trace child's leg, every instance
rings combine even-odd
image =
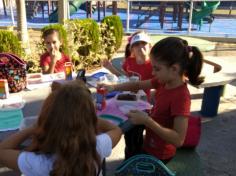
[[[145,128],[145,126],[143,125],[138,125],[136,126],[127,132],[126,132],[124,136],[125,140],[126,147],[125,148],[125,159],[127,159],[132,156],[138,154],[142,153],[143,141],[143,131]]]

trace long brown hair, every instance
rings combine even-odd
[[[47,98],[44,103],[40,114],[35,133],[33,137],[32,144],[29,148],[29,151],[33,151],[42,154],[54,154],[56,157],[52,170],[50,173],[51,176],[67,176],[76,175],[91,176],[96,174],[99,169],[100,171],[101,163],[100,158],[96,150],[96,135],[97,117],[91,95],[89,91],[83,82],[77,80],[63,85],[59,89],[52,92]]]

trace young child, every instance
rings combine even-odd
[[[42,36],[44,41],[45,46],[47,51],[40,57],[40,65],[42,69],[43,74],[49,74],[53,73],[64,72],[64,66],[65,62],[70,62],[70,58],[60,51],[60,48],[62,44],[61,41],[59,33],[59,31],[55,29],[49,29],[45,31],[44,31]]]
[[[149,54],[151,46],[150,41],[151,43],[150,38],[146,33],[142,31],[139,31],[135,33],[129,38],[129,41],[126,47],[125,56],[124,63],[123,61],[122,67],[123,71],[122,73],[120,72],[115,68],[114,67],[110,61],[106,60],[103,61],[103,66],[116,75],[119,76],[123,74],[129,76],[139,76],[140,81],[141,80],[146,80],[152,78],[152,70],[151,63],[149,58]]]
[[[155,88],[156,90],[155,104],[150,114],[150,115],[141,111],[136,110],[132,110],[127,114],[132,123],[138,125],[145,125],[146,129],[146,134],[142,150],[138,152],[144,152],[155,156],[166,163],[176,154],[176,147],[180,147],[184,141],[188,124],[188,118],[190,114],[190,94],[187,85],[187,81],[194,85],[198,85],[203,82],[203,78],[199,77],[202,68],[203,60],[203,56],[197,47],[188,45],[187,41],[176,37],[169,37],[164,39],[163,39],[156,43],[151,50],[150,54],[153,70],[153,75],[156,77],[150,80],[135,82],[131,82],[118,85],[102,85],[109,90],[135,90],[140,89]]]
[[[92,176],[99,175],[101,168],[101,161],[106,157],[110,155],[112,149],[119,141],[122,133],[120,128],[104,120],[97,118],[95,109],[90,92],[82,81],[70,81],[70,82],[63,84],[58,88],[50,93],[44,103],[36,125],[27,129],[18,132],[0,143],[0,163],[8,167],[20,172],[26,176],[31,176],[36,175],[40,176],[53,175],[59,176],[64,175],[75,175]],[[29,138],[33,139],[31,144],[25,151],[21,151],[16,148],[25,140]]]

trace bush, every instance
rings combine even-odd
[[[115,51],[117,51],[120,47],[122,43],[123,33],[123,27],[122,22],[119,16],[113,15],[105,17],[102,21],[102,23],[106,23],[107,29],[108,31],[112,31],[116,39]]]
[[[63,52],[71,58],[76,70],[83,68],[90,68],[96,66],[100,63],[101,58],[107,57],[111,58],[114,53],[120,46],[122,41],[123,33],[123,29],[120,18],[117,16],[113,16],[109,17],[106,17],[100,25],[100,26],[92,19],[82,19],[70,20],[66,21],[65,26],[63,26],[60,24],[50,25],[45,27],[41,30],[42,32],[50,28],[56,29],[58,30],[63,41]],[[27,60],[30,66],[29,72],[36,72],[40,70],[39,63],[39,59],[36,61],[32,59],[39,57],[45,50],[43,43],[43,39],[39,42],[35,44],[37,45],[34,55],[39,55],[37,56],[28,56]]]
[[[100,26],[100,35],[101,33],[100,42],[102,47],[101,48],[101,53],[107,57],[109,59],[111,59],[116,50],[116,39],[114,35],[113,31],[107,29],[109,28],[107,23],[101,23]]]
[[[100,36],[99,27],[97,23],[94,20],[90,19],[85,19],[81,20],[71,20],[66,22],[66,29],[68,34],[69,46],[71,57],[76,69],[78,69],[82,67],[87,67],[96,64],[100,61]]]
[[[44,28],[41,29],[42,35],[43,33],[43,32],[49,29],[55,29],[59,31],[59,36],[60,40],[62,43],[61,49],[63,53],[65,53],[67,55],[69,54],[68,45],[67,33],[63,25],[61,24],[52,24],[54,25],[49,25],[44,27]],[[43,44],[43,38],[42,40],[42,46]]]
[[[23,57],[24,56],[24,52],[21,46],[20,40],[18,38],[13,32],[4,30],[0,30],[0,52],[7,52],[12,53],[19,56],[19,57]]]

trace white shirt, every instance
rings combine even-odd
[[[55,157],[54,155],[36,154],[33,152],[21,152],[18,158],[18,166],[21,172],[25,176],[48,176],[53,166],[53,162],[55,161]],[[101,159],[102,160],[110,155],[112,150],[112,142],[110,136],[104,133],[99,135],[96,138],[96,149]]]

